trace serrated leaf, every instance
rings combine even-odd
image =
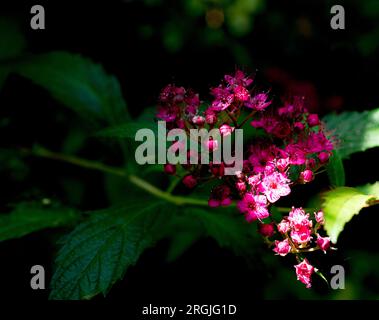
[[[94,122],[107,123],[111,125],[121,123],[130,119],[126,107],[119,84],[115,77],[107,74],[104,70],[102,66],[93,62],[89,59],[76,54],[58,51],[31,56],[16,65],[14,71],[27,78],[49,91],[51,95],[63,104],[74,110],[85,118],[90,119]]]
[[[243,216],[237,215],[229,210],[216,209],[207,211],[199,208],[191,208],[187,213],[196,217],[203,223],[207,235],[215,239],[221,247],[225,247],[230,249],[237,255],[247,257],[251,255],[253,248],[253,243],[254,241],[253,234],[256,230],[252,225],[247,223],[243,218]]]
[[[343,163],[338,150],[333,150],[333,154],[330,158],[326,168],[329,180],[332,187],[340,187],[345,185],[345,172],[344,168]]]
[[[73,209],[47,206],[42,206],[41,204],[33,203],[21,203],[16,206],[12,212],[0,215],[0,241],[21,237],[34,232],[48,228],[60,227],[70,225],[77,221],[79,218],[78,212]]]
[[[338,150],[342,159],[348,158],[352,154],[358,152],[367,150],[367,149],[379,146],[379,108],[371,111],[357,112],[344,112],[340,114],[331,114],[326,116],[323,120],[325,122],[327,129],[331,131],[339,140],[337,147]]]
[[[362,208],[369,206],[371,200],[376,199],[371,195],[365,194],[354,188],[346,187],[340,187],[323,194],[323,209],[325,216],[325,228],[331,238],[331,242],[336,242],[340,233],[343,229],[345,224],[350,221],[353,216],[359,213]]]
[[[159,208],[160,203],[154,202],[148,205],[141,201],[137,204],[129,205],[125,207],[113,208],[91,213],[87,221],[79,225],[71,234],[64,238],[64,244],[58,254],[56,261],[56,270],[52,278],[50,299],[67,300],[88,299],[100,293],[106,294],[114,283],[121,278],[128,267],[135,264],[142,252],[156,240],[158,232],[154,229],[163,223],[167,217],[168,213],[164,212],[164,220],[161,220],[163,214]]]

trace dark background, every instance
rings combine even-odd
[[[310,109],[323,115],[329,112],[349,110],[369,110],[379,106],[378,84],[379,10],[377,1],[297,1],[293,0],[269,1],[261,0],[259,8],[248,13],[249,27],[232,27],[231,20],[245,19],[228,13],[233,1],[208,1],[201,12],[188,5],[197,1],[74,1],[8,1],[0,5],[2,15],[16,19],[27,37],[28,52],[35,53],[63,50],[83,55],[104,66],[106,71],[119,79],[129,109],[136,117],[144,107],[154,106],[161,87],[171,82],[194,88],[205,99],[210,86],[215,86],[225,73],[232,73],[237,66],[256,76],[256,86],[271,90],[278,96],[304,94]],[[145,253],[135,267],[129,269],[124,280],[116,284],[108,295],[109,299],[133,299],[146,302],[219,302],[236,303],[243,300],[271,298],[299,299],[327,298],[370,299],[379,297],[377,229],[373,216],[377,208],[366,209],[348,224],[338,243],[339,250],[330,257],[325,266],[331,265],[333,261],[347,266],[348,290],[337,292],[330,291],[316,279],[314,291],[305,290],[295,279],[292,262],[271,257],[264,247],[256,249],[257,263],[251,271],[241,259],[207,239],[199,242],[175,263],[166,263],[165,254],[168,244],[164,241]],[[60,148],[67,133],[77,125],[73,115],[52,99],[47,92],[21,77],[11,75],[0,94],[0,118],[11,119],[10,125],[0,131],[0,147],[28,147],[36,142],[54,149]],[[101,208],[108,204],[102,188],[102,176],[94,172],[85,172],[67,165],[39,159],[27,159],[27,179],[15,179],[11,172],[2,172],[0,179],[0,207],[6,209],[8,204],[41,195],[47,195],[86,210]],[[48,279],[52,272],[55,232],[46,231],[0,244],[0,274],[1,292],[6,298],[27,299],[47,299],[48,291],[31,291],[29,284],[31,266],[38,263],[46,267]],[[378,180],[377,160],[378,150],[374,149],[362,154],[356,154],[346,161],[347,185],[355,186]],[[330,7],[335,4],[343,4],[346,12],[346,30],[332,30],[330,26]],[[59,181],[62,177],[80,180],[84,185],[83,194],[79,201],[68,197]],[[32,30],[29,25],[31,16],[30,9],[33,4],[42,4],[46,12],[46,30]],[[314,184],[295,194],[299,201],[306,201],[327,179],[323,176]],[[206,20],[213,8],[225,14],[225,22]],[[82,153],[87,156],[99,155],[96,142],[90,141]]]

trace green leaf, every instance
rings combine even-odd
[[[177,259],[182,255],[196,242],[205,235],[205,231],[202,224],[198,219],[194,219],[193,216],[188,215],[177,212],[167,225],[167,237],[171,240],[167,255],[167,261],[172,262]]]
[[[0,60],[4,60],[14,58],[20,55],[26,46],[26,42],[24,37],[17,23],[9,18],[0,17]]]
[[[327,166],[326,167],[327,172],[330,183],[332,187],[340,187],[345,185],[345,172],[344,168],[343,163],[338,150],[333,150],[333,154],[330,158]]]
[[[2,87],[9,74],[11,70],[10,65],[13,59],[18,58],[22,53],[25,48],[26,44],[25,39],[20,29],[18,24],[14,21],[8,18],[4,17],[0,17],[0,62],[2,62],[0,66],[0,88]]]
[[[150,122],[145,122],[133,121],[135,122],[130,122],[108,128],[106,128],[96,133],[96,136],[102,137],[113,138],[125,138],[134,139],[135,137],[136,132],[141,129],[149,129],[154,131],[152,132],[157,132],[157,125],[154,121]]]
[[[252,225],[247,223],[241,215],[238,215],[233,211],[221,208],[207,211],[199,208],[193,208],[187,210],[187,214],[194,216],[202,222],[208,236],[213,237],[221,247],[225,247],[231,249],[235,254],[240,256],[249,257],[254,249],[254,245],[253,244],[254,240],[253,236],[256,230]]]
[[[340,233],[343,229],[345,224],[350,221],[353,216],[359,213],[361,209],[370,205],[375,198],[374,196],[365,194],[355,188],[345,187],[340,187],[323,194],[323,209],[325,216],[325,228],[331,238],[332,242],[336,242]]]
[[[368,184],[361,186],[356,187],[356,189],[357,189],[365,194],[374,196],[378,198],[379,198],[379,183],[378,181],[372,184]]]
[[[171,241],[171,242],[167,255],[167,260],[168,262],[172,262],[176,260],[181,256],[195,243],[201,238],[201,233],[183,231],[172,236]]]
[[[65,52],[51,52],[32,56],[17,64],[14,71],[31,80],[49,91],[53,97],[66,106],[74,110],[86,119],[90,119],[95,123],[107,123],[112,125],[124,122],[130,119],[126,107],[119,84],[115,77],[109,75],[104,71],[103,67],[82,56]]]
[[[326,116],[323,120],[326,124],[327,129],[331,131],[333,135],[336,135],[339,141],[337,147],[342,159],[348,158],[352,154],[358,152],[367,150],[367,149],[379,146],[379,108],[371,111],[357,112],[344,112],[340,114],[331,114]]]
[[[59,227],[71,225],[79,219],[79,215],[76,211],[72,209],[48,206],[42,206],[42,204],[32,203],[21,203],[16,206],[12,212],[0,215],[0,241],[21,237],[26,235],[43,229]]]
[[[157,202],[146,205],[140,198],[137,204],[124,207],[113,208],[91,213],[87,221],[81,224],[70,234],[64,240],[64,244],[58,254],[56,261],[56,270],[52,278],[50,299],[67,300],[88,299],[100,293],[106,294],[112,285],[123,276],[127,268],[135,263],[143,251],[159,238],[161,226],[168,217],[168,212],[162,213]]]

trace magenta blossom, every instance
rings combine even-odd
[[[269,212],[267,208],[267,200],[265,196],[261,195],[254,195],[251,193],[246,193],[241,201],[238,202],[238,208],[241,212],[245,214],[245,217],[248,222],[254,221],[254,220],[267,218],[269,216]]]
[[[317,238],[316,242],[320,249],[325,253],[326,253],[326,249],[327,251],[330,247],[330,238],[328,237],[321,237],[321,236],[317,234]]]
[[[290,244],[288,239],[286,239],[282,241],[275,240],[275,248],[272,250],[275,252],[279,255],[282,256],[286,256],[291,250]]]
[[[312,232],[311,228],[308,227],[310,226],[300,226],[291,230],[291,238],[295,244],[304,244],[308,243],[311,239],[311,232]]]
[[[278,224],[277,228],[279,232],[283,234],[287,233],[290,229],[290,224],[287,218],[285,218]]]
[[[261,185],[263,188],[263,192],[266,196],[268,200],[272,203],[276,202],[279,198],[283,196],[287,196],[291,191],[289,184],[290,180],[288,179],[284,173],[274,172],[273,173],[268,175],[264,175]]]
[[[294,266],[296,270],[297,279],[306,285],[306,288],[310,288],[311,286],[311,277],[314,271],[314,267],[311,265],[309,263],[307,259],[304,259],[302,262],[297,265]]]
[[[268,95],[265,93],[260,93],[256,95],[250,98],[251,99],[245,102],[245,106],[251,109],[258,110],[256,111],[261,111],[267,108],[271,103],[271,101],[268,101]]]
[[[240,70],[236,70],[235,75],[233,76],[229,75],[225,75],[224,79],[229,85],[233,87],[238,86],[242,86],[246,87],[250,86],[253,81],[252,79],[244,75],[246,74]]]
[[[234,99],[234,95],[226,88],[224,88],[220,86],[221,87],[213,88],[211,92],[215,96],[215,100],[213,101],[211,105],[211,109],[215,111],[222,111],[226,109],[233,103]]]
[[[314,213],[316,221],[318,224],[323,225],[325,223],[324,214],[322,210],[319,211]]]

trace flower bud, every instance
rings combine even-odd
[[[323,164],[327,163],[330,156],[330,154],[326,152],[321,152],[318,154],[318,158],[322,164]]]
[[[322,237],[319,235],[317,235],[317,239],[316,242],[320,249],[325,253],[326,253],[326,249],[327,251],[330,247],[330,238],[328,237]]]
[[[192,189],[193,188],[197,185],[197,179],[192,175],[188,175],[184,177],[182,181],[184,185],[188,188]]]
[[[164,167],[164,171],[166,174],[173,175],[176,173],[176,166],[172,164],[165,164]]]
[[[303,131],[305,127],[305,125],[301,122],[295,122],[294,124],[294,128],[298,131]]]
[[[325,223],[324,214],[322,210],[321,210],[316,213],[314,213],[316,222],[321,225],[323,225]]]
[[[307,170],[302,171],[300,174],[300,179],[302,183],[307,183],[312,181],[314,177],[313,173],[312,171],[307,169]]]
[[[320,124],[319,118],[317,114],[309,114],[307,120],[309,126],[312,127],[316,126]]]
[[[217,122],[217,118],[216,113],[211,110],[207,111],[205,112],[206,116],[205,115],[206,122],[207,124],[212,125],[216,123]]]
[[[263,224],[265,223],[262,223],[258,224],[258,231],[261,235],[265,237],[269,237],[273,236],[274,232],[275,232],[274,228],[274,224],[273,223]]]

